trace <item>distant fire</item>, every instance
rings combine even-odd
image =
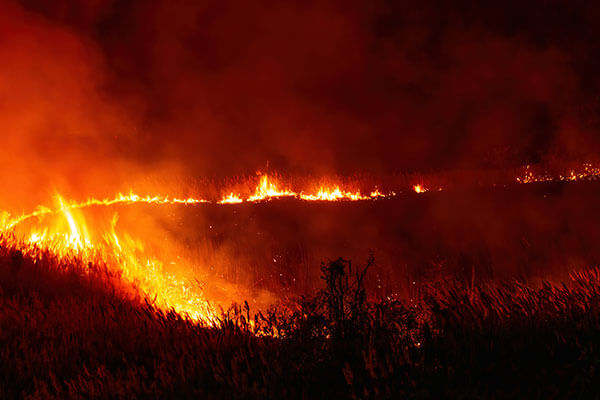
[[[550,182],[592,180],[600,178],[600,168],[594,166],[590,163],[585,163],[579,166],[555,173],[534,168],[528,165],[524,167],[521,175],[516,178],[516,181],[520,183],[529,183]]]

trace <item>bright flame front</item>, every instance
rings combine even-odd
[[[118,215],[114,214],[109,227],[102,231],[90,231],[83,215],[79,209],[70,207],[61,197],[57,197],[58,213],[44,217],[44,229],[32,228],[25,238],[25,246],[21,246],[24,252],[30,251],[33,255],[37,249],[47,249],[58,257],[65,258],[73,256],[80,258],[84,264],[101,262],[118,274],[127,282],[131,284],[147,299],[163,310],[173,310],[181,314],[185,314],[194,320],[210,323],[213,311],[198,285],[194,285],[166,269],[161,261],[148,255],[141,241],[132,239],[127,233],[119,235],[117,231]]]

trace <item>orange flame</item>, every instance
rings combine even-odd
[[[113,216],[109,229],[91,235],[84,218],[79,210],[94,206],[103,206],[107,207],[120,204],[154,204],[161,205],[174,204],[191,205],[207,203],[232,204],[270,200],[275,198],[290,197],[306,201],[331,201],[348,200],[353,201],[374,199],[388,197],[396,194],[385,195],[377,189],[365,196],[358,191],[343,191],[338,184],[332,188],[322,187],[315,193],[294,192],[290,189],[281,189],[278,183],[266,175],[261,175],[259,182],[253,194],[243,199],[239,194],[231,192],[215,202],[201,198],[181,198],[157,195],[153,196],[141,196],[132,192],[126,195],[119,193],[112,199],[101,199],[91,198],[82,202],[67,201],[58,195],[56,208],[39,207],[30,213],[15,217],[4,211],[0,216],[0,232],[10,231],[29,220],[36,218],[44,225],[42,229],[32,228],[24,234],[24,242],[32,252],[36,248],[46,249],[60,257],[76,256],[87,262],[92,262],[99,259],[105,261],[126,280],[134,284],[145,297],[153,299],[158,306],[165,309],[173,308],[177,312],[186,314],[197,320],[210,321],[213,311],[200,289],[163,268],[163,263],[145,253],[144,244],[132,238],[126,233],[119,235],[116,228],[118,219],[117,213]],[[16,246],[18,239],[13,239]]]
[[[559,182],[563,181],[570,182],[586,180],[592,180],[600,178],[600,168],[594,166],[590,163],[583,163],[585,164],[568,169],[556,174],[553,174],[547,171],[535,171],[529,164],[523,168],[520,176],[516,177],[516,181],[519,183],[531,183],[554,182]]]
[[[243,200],[238,196],[240,195],[236,195],[232,192],[226,197],[225,197],[217,203],[220,204],[238,204],[243,202]]]
[[[414,185],[413,188],[414,191],[419,194],[424,193],[428,191],[429,191],[429,189],[420,184],[416,184],[418,185]]]
[[[113,217],[108,231],[91,236],[83,215],[77,211],[81,204],[69,204],[57,195],[58,208],[55,213],[56,217],[45,221],[45,227],[41,231],[32,229],[24,241],[25,246],[21,246],[23,251],[35,256],[37,249],[47,249],[58,257],[67,258],[73,256],[79,257],[85,266],[100,260],[127,281],[132,283],[144,297],[153,301],[156,306],[165,310],[172,309],[181,314],[187,315],[194,320],[210,323],[214,312],[199,287],[165,269],[162,262],[145,254],[143,243],[126,234],[119,236],[116,230],[118,218],[117,213]],[[19,245],[17,239],[13,239],[13,245]],[[10,240],[6,235],[3,240]]]
[[[290,190],[280,190],[274,182],[270,181],[268,175],[262,175],[260,182],[255,191],[254,195],[248,197],[246,201],[252,202],[259,201],[267,199],[283,197],[298,197],[297,193]]]

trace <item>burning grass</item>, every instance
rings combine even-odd
[[[362,282],[368,270],[341,259],[322,265],[324,288],[312,296],[281,304],[264,313],[253,313],[246,304],[223,311],[209,328],[171,311],[162,311],[134,293],[129,284],[100,264],[83,264],[79,257],[60,258],[44,250],[35,256],[4,244],[0,250],[0,398],[249,398],[354,398],[403,396],[412,398],[473,397],[562,397],[592,395],[597,392],[598,335],[600,331],[600,273],[595,269],[572,274],[570,282],[530,287],[516,282],[468,287],[456,281],[425,288],[420,298],[406,301],[384,298],[370,298]]]

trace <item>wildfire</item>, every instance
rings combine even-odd
[[[267,199],[283,197],[298,197],[297,193],[290,190],[280,190],[274,182],[270,181],[268,175],[263,175],[260,180],[260,182],[252,196],[248,197],[247,201],[252,202],[260,201]]]
[[[554,182],[558,182],[565,181],[569,182],[585,180],[592,180],[600,178],[600,168],[594,166],[590,163],[585,163],[580,166],[568,169],[558,173],[551,173],[548,171],[540,171],[536,170],[529,165],[525,166],[522,171],[521,175],[516,178],[517,183],[531,183]]]
[[[371,197],[361,195],[360,192],[350,193],[352,192],[343,192],[339,187],[335,187],[332,191],[325,188],[320,189],[317,194],[308,194],[300,193],[299,197],[303,200],[312,201],[318,200],[327,201],[333,201],[345,199],[354,200],[352,201],[361,200],[365,200]]]
[[[138,289],[141,294],[163,309],[173,309],[177,312],[185,314],[196,320],[211,321],[212,310],[199,287],[170,272],[164,267],[164,263],[146,253],[143,243],[130,237],[127,233],[118,234],[116,229],[118,218],[115,214],[108,228],[90,230],[81,210],[90,207],[139,204],[166,205],[194,205],[207,203],[222,204],[238,204],[244,202],[258,202],[284,197],[294,198],[304,201],[350,201],[369,200],[394,196],[396,193],[385,194],[376,189],[367,195],[357,191],[344,190],[338,185],[331,187],[322,186],[314,193],[296,192],[286,187],[282,189],[277,181],[266,175],[261,175],[254,192],[246,197],[230,192],[217,201],[200,198],[182,198],[159,195],[151,196],[141,196],[132,192],[128,194],[117,194],[113,199],[101,199],[91,198],[82,202],[68,201],[57,195],[55,208],[41,206],[30,213],[14,217],[5,211],[0,216],[0,233],[18,230],[19,235],[2,235],[2,239],[17,247],[23,247],[24,252],[30,251],[32,255],[39,254],[38,249],[45,249],[60,257],[78,256],[85,264],[101,261]],[[41,227],[35,226],[27,229],[30,220],[36,220]]]
[[[265,174],[261,176],[255,190],[246,196],[230,190],[219,199],[210,199],[190,197],[171,197],[162,195],[141,196],[132,192],[128,194],[118,194],[113,198],[101,199],[91,198],[82,202],[69,201],[57,195],[55,208],[40,206],[28,214],[13,216],[7,212],[0,213],[0,242],[22,248],[35,256],[42,249],[47,250],[60,257],[78,256],[86,264],[101,261],[138,289],[141,294],[163,309],[173,309],[194,319],[209,323],[213,311],[201,288],[165,268],[165,263],[148,254],[143,243],[132,238],[125,232],[117,233],[118,215],[114,215],[108,227],[90,229],[81,210],[90,207],[138,204],[169,205],[195,205],[209,203],[223,205],[266,201],[279,198],[292,198],[302,201],[364,201],[396,197],[396,192],[383,193],[378,188],[364,194],[359,190],[349,190],[338,184],[329,186],[321,184],[316,191],[293,191],[291,185],[283,184]],[[520,183],[587,180],[600,178],[600,170],[587,163],[580,168],[556,175],[545,172],[535,172],[528,165],[516,180]],[[422,182],[411,187],[415,193],[420,194],[430,191]],[[31,220],[37,220],[39,226],[27,228]]]
[[[68,205],[61,197],[57,197],[58,206],[56,215],[48,216],[43,230],[31,229],[21,245],[16,238],[10,239],[10,236],[1,236],[3,241],[21,248],[21,250],[35,258],[39,249],[46,249],[58,257],[67,258],[74,256],[82,260],[84,266],[100,262],[129,282],[146,298],[162,309],[167,310],[172,309],[181,314],[185,314],[194,320],[210,323],[214,311],[209,305],[200,288],[164,268],[163,263],[145,252],[144,244],[126,234],[118,235],[116,228],[118,217],[115,213],[108,229],[103,230],[90,231],[83,216],[76,208],[81,208],[81,204]]]
[[[101,199],[91,198],[82,202],[68,201],[57,195],[55,208],[39,207],[32,212],[15,217],[6,212],[0,214],[0,233],[19,230],[20,235],[2,235],[2,239],[32,255],[39,254],[38,249],[45,249],[59,257],[67,258],[74,256],[78,257],[86,264],[100,261],[136,287],[143,296],[152,300],[157,306],[166,310],[173,309],[179,313],[186,314],[193,319],[210,323],[213,310],[199,287],[168,271],[160,260],[148,255],[142,242],[133,239],[126,233],[119,235],[116,229],[118,218],[115,213],[109,228],[90,230],[83,215],[80,210],[96,206],[108,207],[121,204],[192,205],[208,203],[223,204],[236,204],[244,202],[256,202],[285,197],[290,197],[306,201],[332,201],[347,200],[354,201],[388,197],[395,194],[386,195],[377,190],[372,191],[369,195],[363,195],[358,191],[344,191],[337,185],[332,188],[322,187],[315,193],[294,192],[290,189],[280,189],[278,183],[266,175],[262,175],[254,193],[244,198],[239,194],[230,192],[217,201],[200,198],[181,198],[158,195],[154,196],[141,196],[132,192],[126,195],[120,193],[111,199]],[[35,219],[43,226],[27,229],[26,222]]]
[[[257,202],[285,197],[294,198],[306,201],[339,201],[344,200],[349,201],[372,200],[380,198],[386,198],[393,197],[397,194],[393,192],[385,194],[376,189],[368,194],[363,194],[359,191],[342,190],[339,185],[328,187],[319,186],[318,191],[312,193],[298,192],[292,190],[288,188],[284,189],[280,189],[279,185],[267,175],[262,175],[259,182],[252,195],[243,199],[242,195],[231,192],[216,203],[221,204],[238,204],[244,202]],[[205,200],[202,202],[209,202]]]
[[[416,184],[418,185],[414,185],[413,188],[414,191],[419,194],[429,191],[429,189],[420,184]]]
[[[240,195],[235,195],[234,193],[230,193],[229,195],[218,202],[220,204],[238,204],[243,202],[243,200],[238,196]]]
[[[147,196],[143,197],[133,193],[126,195],[119,193],[114,199],[89,199],[83,202],[67,202],[61,198],[59,209],[52,209],[44,206],[40,206],[34,211],[28,214],[24,214],[15,218],[10,218],[9,214],[5,212],[0,222],[2,222],[0,231],[5,231],[10,229],[29,219],[36,217],[41,217],[63,211],[63,210],[69,210],[85,208],[93,206],[110,206],[120,204],[134,204],[138,203],[151,204],[172,204],[170,205],[178,204],[189,205],[205,203],[209,203],[209,200],[190,198],[185,199],[177,198],[170,198],[167,196]]]

